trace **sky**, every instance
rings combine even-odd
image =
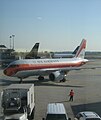
[[[100,42],[101,34],[101,0],[0,0],[0,44],[3,44],[10,48],[10,36],[15,35],[14,40],[14,47],[16,51],[30,51],[30,50],[36,42],[40,42],[40,47],[39,51],[73,51],[75,47],[79,45],[83,38],[87,40],[87,46],[86,50],[89,51],[101,51],[101,46]],[[13,47],[13,38],[11,38],[11,44]]]

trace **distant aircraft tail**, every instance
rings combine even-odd
[[[37,58],[38,53],[39,43],[36,43],[33,47],[29,53],[29,54],[26,55],[25,59]]]
[[[75,47],[77,48],[71,53],[75,55],[77,52],[80,46]]]
[[[86,41],[87,40],[83,39],[80,45],[78,50],[77,51],[76,55],[74,56],[77,58],[84,58],[85,54],[86,42]]]

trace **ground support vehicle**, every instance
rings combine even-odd
[[[31,120],[34,118],[35,103],[34,96],[34,84],[12,84],[10,85],[2,91],[1,96],[2,100],[1,103],[2,109],[3,107],[4,120],[28,120],[26,119]]]

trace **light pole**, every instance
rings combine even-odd
[[[13,39],[13,51],[14,49],[14,39],[15,35],[12,35]]]
[[[10,38],[10,50],[11,48],[11,40],[12,36],[8,37]]]

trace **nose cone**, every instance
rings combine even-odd
[[[6,69],[2,72],[7,76],[11,76],[11,74],[9,70],[10,69]]]

